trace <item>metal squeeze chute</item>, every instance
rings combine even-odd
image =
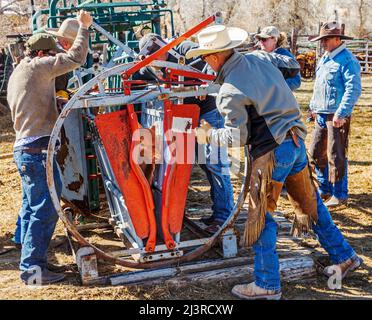
[[[132,120],[127,110],[120,111],[96,116],[95,121],[98,131],[106,152],[119,187],[122,193],[137,236],[143,239],[147,239],[146,250],[150,252],[154,250],[156,243],[156,236],[157,232],[162,235],[165,243],[170,250],[176,247],[172,236],[181,232],[189,181],[192,168],[192,162],[195,151],[195,138],[192,130],[198,125],[199,107],[195,105],[175,105],[171,103],[167,103],[164,117],[163,134],[165,145],[163,158],[166,162],[163,165],[159,164],[159,170],[164,165],[165,173],[160,190],[155,190],[154,192],[160,191],[161,199],[157,204],[160,215],[156,220],[155,211],[155,204],[151,185],[146,176],[142,166],[133,160],[133,151],[138,142],[132,139],[134,131],[140,127],[135,113],[132,113]],[[147,164],[150,166],[155,164]]]
[[[82,250],[93,250],[97,257],[109,262],[131,268],[156,268],[191,261],[202,255],[211,248],[221,234],[231,227],[241,208],[247,195],[250,172],[249,157],[245,157],[244,181],[237,202],[229,217],[221,228],[212,235],[205,237],[197,232],[181,240],[185,227],[193,228],[192,222],[184,217],[185,203],[195,150],[193,130],[198,124],[199,110],[197,105],[184,104],[182,99],[213,94],[218,91],[218,86],[212,83],[214,76],[202,73],[188,65],[157,60],[157,58],[209,24],[215,21],[216,16],[212,16],[143,60],[121,64],[105,70],[81,86],[64,107],[54,126],[48,148],[46,168],[48,185],[52,201],[69,234],[77,241]],[[93,147],[96,154],[110,215],[108,221],[124,244],[122,250],[110,252],[104,250],[84,237],[61,207],[54,183],[53,161],[57,140],[65,120],[70,113],[80,109],[85,109]],[[142,128],[133,104],[142,104],[141,117],[148,117],[143,129],[156,137],[149,148],[158,150],[164,161],[160,163],[152,160],[144,164],[131,157],[142,143],[136,132]],[[147,66],[161,69],[166,72],[155,81],[132,80],[132,75]],[[112,90],[106,87],[112,77],[122,76],[122,87]]]
[[[157,170],[163,170],[164,174],[160,188],[152,188],[150,179],[146,176],[145,167],[133,159],[133,153],[140,142],[132,137],[141,127],[133,104],[127,104],[125,110],[95,116],[95,123],[119,187],[123,197],[137,236],[146,242],[146,252],[153,252],[157,243],[157,234],[161,236],[167,248],[172,250],[176,247],[174,236],[181,232],[188,187],[195,150],[195,137],[192,130],[198,126],[199,114],[199,107],[195,105],[175,104],[165,97],[163,102],[164,108],[162,135],[164,142],[163,153],[161,159],[165,160],[164,165],[157,165]],[[122,75],[125,95],[129,96],[132,92],[132,85],[140,82],[135,80],[130,80],[130,76],[187,38],[191,35],[210,23],[213,19],[211,21],[205,22],[161,48],[156,52],[135,65]],[[167,88],[183,83],[183,77],[192,78],[196,81],[188,81],[188,84],[200,85],[202,79],[212,81],[215,77],[198,72],[193,72],[167,68],[165,72],[166,76],[164,80]],[[155,166],[154,160],[150,165]]]

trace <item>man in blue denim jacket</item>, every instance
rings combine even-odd
[[[320,60],[316,70],[316,78],[313,96],[310,103],[310,110],[315,120],[315,129],[310,149],[310,154],[314,163],[319,183],[319,191],[323,199],[329,199],[325,204],[329,207],[335,207],[347,203],[348,191],[347,166],[348,168],[347,150],[351,116],[353,108],[361,94],[361,86],[360,65],[358,61],[347,48],[341,39],[352,39],[341,34],[341,26],[335,22],[329,22],[322,26],[319,36],[311,41],[320,41],[325,53]]]

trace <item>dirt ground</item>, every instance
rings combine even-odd
[[[372,280],[371,276],[372,260],[372,130],[372,77],[363,79],[363,95],[354,111],[353,116],[349,152],[349,182],[350,197],[348,206],[332,211],[332,215],[335,222],[359,255],[364,259],[365,265],[345,280],[341,290],[330,290],[327,286],[325,278],[319,276],[315,279],[299,281],[291,284],[283,284],[283,299],[372,299]],[[85,287],[80,285],[77,271],[69,251],[67,243],[58,244],[63,234],[63,227],[59,221],[51,247],[49,258],[51,262],[68,265],[67,280],[61,284],[40,288],[28,288],[22,285],[18,277],[19,251],[15,250],[0,257],[0,299],[183,299],[234,299],[230,292],[233,283],[211,283],[207,285],[190,285],[185,288],[178,288],[158,285],[149,287],[137,286],[126,287],[122,286],[114,287],[103,286]],[[20,180],[12,158],[0,159],[0,245],[9,245],[16,220],[21,201]],[[11,127],[10,115],[0,116],[0,155],[11,153],[15,135]],[[199,188],[192,183],[189,194],[189,203],[198,203],[202,205],[209,202],[207,188]],[[302,108],[307,107],[312,91],[313,82],[304,82],[300,90],[295,94]],[[289,214],[293,211],[287,200],[281,199],[279,210]],[[309,132],[313,131],[310,123]],[[306,141],[309,142],[310,133]]]

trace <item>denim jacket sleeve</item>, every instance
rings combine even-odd
[[[297,76],[291,78],[287,78],[286,81],[287,84],[291,90],[291,91],[295,91],[297,89],[301,86],[301,78],[300,74],[295,75]]]
[[[269,61],[276,67],[281,71],[285,79],[289,78],[294,77],[298,74],[299,74],[300,69],[300,65],[299,64],[293,56],[291,56],[274,52],[268,53],[261,50],[257,50],[250,54],[253,54],[259,58],[259,59]]]
[[[348,62],[342,69],[342,78],[344,82],[345,91],[340,104],[335,114],[340,118],[344,118],[350,116],[353,110],[353,108],[360,96],[362,91],[361,80],[361,70],[359,62],[353,59]]]
[[[283,74],[285,77],[286,82],[289,87],[292,90],[290,91],[294,91],[297,89],[301,86],[301,75],[299,72],[295,75],[290,77],[287,73],[287,77]],[[275,54],[284,55],[293,59],[294,60],[295,60],[294,56],[287,50],[283,48],[277,48],[274,52]],[[295,73],[293,71],[292,75]]]

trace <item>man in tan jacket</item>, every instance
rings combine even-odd
[[[77,19],[73,18],[69,18],[64,20],[59,28],[48,28],[43,31],[57,38],[57,53],[63,53],[67,52],[71,48],[78,33],[80,25]],[[56,101],[58,110],[62,110],[64,106],[68,101],[69,97],[69,93],[67,91],[69,76],[71,72],[58,76],[55,80]],[[17,220],[13,239],[12,240],[16,247],[17,248],[21,248],[21,222],[20,213]],[[53,269],[62,269],[60,268],[54,268],[50,265],[47,266]]]
[[[57,282],[64,279],[64,275],[51,272],[47,267],[47,251],[58,217],[51,200],[47,184],[45,167],[47,146],[55,122],[58,117],[55,93],[55,78],[72,70],[85,63],[88,49],[89,37],[88,29],[92,22],[92,18],[86,11],[80,11],[77,17],[79,28],[76,38],[70,50],[65,53],[56,53],[57,47],[53,38],[46,34],[35,34],[27,41],[28,53],[16,68],[9,79],[7,99],[10,107],[16,135],[16,141],[14,147],[14,159],[21,177],[23,198],[22,202],[21,217],[22,230],[21,235],[22,247],[20,267],[21,273],[21,280],[27,284],[37,284],[42,285]],[[59,195],[61,191],[61,181],[56,167],[55,184]]]

